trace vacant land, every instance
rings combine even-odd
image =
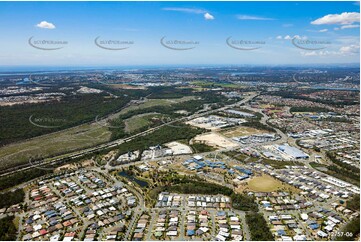
[[[238,146],[238,144],[229,140],[221,135],[217,133],[212,133],[214,132],[210,133],[209,133],[198,135],[194,138],[194,141],[206,144],[207,145],[217,148],[219,147],[224,148],[229,148]]]
[[[164,145],[171,149],[172,149],[174,155],[185,154],[189,154],[193,153],[191,148],[187,145],[180,143],[181,142],[177,142],[173,141],[175,142],[171,142]]]
[[[231,128],[221,131],[222,135],[223,135],[230,138],[235,137],[243,136],[247,136],[255,134],[269,133],[268,131],[256,129],[251,127],[247,127],[241,126],[242,127]]]

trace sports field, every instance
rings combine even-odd
[[[255,177],[251,179],[248,183],[248,185],[249,189],[254,191],[257,192],[270,192],[275,191],[283,187],[282,183],[279,181],[270,176],[266,175],[262,175],[262,176]]]
[[[297,188],[286,183],[283,183],[277,179],[267,174],[262,173],[264,174],[260,175],[257,175],[240,183],[235,189],[235,191],[239,193],[248,192],[269,192],[280,191],[287,192],[295,194],[297,194],[301,191]]]

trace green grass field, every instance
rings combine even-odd
[[[72,151],[82,148],[88,147],[108,141],[110,138],[111,133],[107,128],[94,123],[92,124],[86,124],[78,126],[65,130],[37,137],[21,142],[8,145],[0,148],[0,160],[1,168],[6,168],[28,162],[29,158],[42,156],[45,157]]]
[[[201,87],[216,87],[227,88],[240,89],[244,88],[244,86],[231,83],[220,83],[204,81],[195,81],[190,84],[192,84]]]
[[[165,115],[163,115],[154,113],[149,113],[145,114],[137,115],[125,120],[125,128],[126,132],[131,133],[132,133],[149,125],[152,123],[151,120],[153,118],[160,118]]]
[[[149,100],[145,102],[138,105],[128,106],[130,107],[124,108],[121,112],[120,110],[119,114],[124,114],[130,111],[136,110],[143,109],[156,106],[162,106],[174,104],[192,100],[196,99],[195,98],[194,96],[187,96],[185,97],[173,99],[147,99]]]

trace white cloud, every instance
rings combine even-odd
[[[333,24],[338,24],[342,25],[351,24],[356,22],[360,22],[360,13],[356,12],[343,12],[345,13],[337,14],[329,14],[325,16],[315,20],[310,23],[314,25]]]
[[[360,28],[360,25],[355,24],[353,25],[343,25],[340,27],[335,27],[334,30],[336,31],[346,29],[356,28]]]
[[[320,33],[324,32],[327,32],[329,30],[327,29],[322,29],[317,32],[322,32]]]
[[[215,18],[215,17],[205,10],[201,9],[191,8],[178,8],[169,7],[165,8],[162,8],[162,10],[167,11],[173,11],[186,13],[197,14],[203,14],[205,20],[214,20]]]
[[[342,28],[341,29],[357,28],[361,27],[359,26],[361,25],[344,25],[340,27]]]
[[[40,23],[36,25],[36,27],[48,29],[54,29],[56,28],[55,25],[46,21],[41,21]]]
[[[291,40],[295,38],[304,40],[307,39],[307,36],[294,35],[293,37],[289,35],[285,35],[283,39],[287,40]],[[277,39],[282,39],[282,36],[277,36]]]
[[[301,55],[306,57],[311,56],[327,56],[336,55],[340,55],[341,53],[337,51],[329,51],[325,50],[321,50],[319,51],[309,51],[305,52],[303,51],[302,50]]]
[[[242,20],[276,20],[272,18],[262,17],[256,16],[244,15],[237,15],[237,19]]]
[[[301,54],[303,56],[318,56],[319,54],[319,53],[315,51],[311,51],[307,52],[302,51]]]
[[[332,56],[330,55],[337,56],[348,56],[358,54],[360,50],[360,46],[358,45],[348,45],[350,46],[345,46],[341,47],[338,51],[329,51],[325,50],[315,51],[306,51],[308,52],[303,51],[302,50],[301,55],[306,57],[311,56]]]
[[[345,46],[346,45],[356,45],[360,43],[360,37],[358,36],[341,36],[334,40],[340,43]]]
[[[293,38],[291,36],[287,35],[283,38],[286,40],[291,40]]]
[[[359,45],[350,45],[348,46],[344,46],[340,48],[339,52],[342,54],[347,55],[351,54],[355,54],[359,53],[360,47]]]
[[[214,16],[208,13],[205,13],[204,16],[205,19],[208,20],[214,20],[215,19]]]
[[[172,11],[181,12],[197,14],[205,14],[206,12],[205,10],[192,8],[176,8],[169,7],[165,8],[162,8],[162,10],[167,11]]]

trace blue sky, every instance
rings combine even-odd
[[[160,65],[249,64],[312,64],[359,63],[360,7],[357,2],[0,2],[0,26],[1,36],[0,66],[21,66],[26,65],[37,66],[85,66]],[[61,49],[48,51],[35,48],[28,43],[31,36],[35,40],[66,41]],[[98,37],[98,41],[107,40],[132,42],[132,44],[120,44],[103,45],[111,48],[128,47],[123,50],[109,50],[98,47],[93,41]],[[182,51],[164,47],[159,41],[163,36],[166,45],[171,46],[167,41],[178,40],[192,42],[184,45],[171,45],[175,48],[192,47],[192,49]],[[242,50],[232,47],[225,42],[229,37],[232,46],[244,48]],[[314,44],[306,43],[306,40],[318,42]],[[55,46],[53,45],[40,45],[46,48]]]

